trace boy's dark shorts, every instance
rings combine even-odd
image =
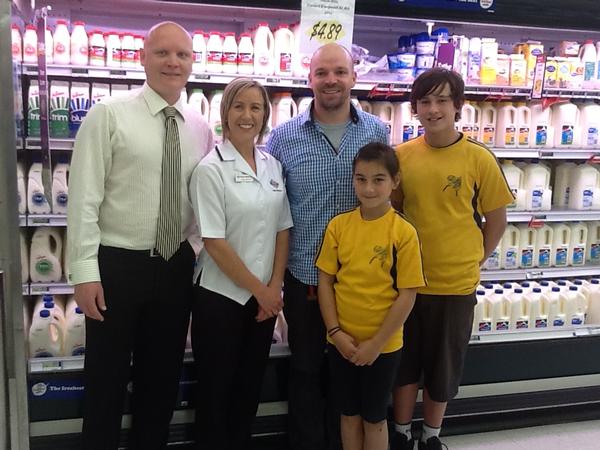
[[[418,383],[423,373],[423,383],[431,399],[437,402],[446,402],[456,396],[462,376],[466,352],[471,335],[476,297],[474,293],[460,296],[417,294],[414,307],[404,325],[404,344],[396,380],[396,386],[401,386]]]
[[[371,366],[357,366],[345,359],[338,351],[334,345],[328,344],[327,348],[332,384],[332,392],[336,408],[345,416],[353,416],[360,415],[364,421],[375,424],[384,421],[387,417],[387,410],[400,356],[401,350],[389,353],[382,353]]]

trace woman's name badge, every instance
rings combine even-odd
[[[246,175],[240,174],[239,175],[235,175],[235,177],[234,179],[236,183],[245,183],[254,182],[254,178],[250,175]]]

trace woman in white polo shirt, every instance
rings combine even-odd
[[[198,448],[216,450],[243,450],[249,446],[251,426],[256,413],[265,366],[267,361],[276,317],[283,307],[281,291],[288,252],[288,229],[293,226],[280,163],[271,156],[255,147],[265,133],[269,116],[269,104],[267,92],[258,82],[240,77],[229,83],[224,92],[220,109],[224,140],[202,160],[193,173],[190,184],[191,197],[205,248],[196,271],[192,327],[192,341],[198,379],[196,403],[196,427]]]

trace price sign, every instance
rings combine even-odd
[[[324,44],[337,43],[351,51],[353,31],[355,0],[302,0],[302,5],[300,29],[300,42],[299,49],[303,66],[310,64],[310,58],[315,51]]]

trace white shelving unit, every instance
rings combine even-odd
[[[583,266],[572,266],[561,268],[556,267],[544,268],[520,269],[486,270],[481,271],[481,282],[492,281],[520,281],[565,278],[592,277],[600,276],[600,265],[585,265]]]

